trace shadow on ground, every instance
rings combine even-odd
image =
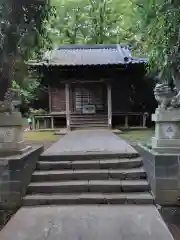
[[[168,227],[172,234],[175,240],[180,240],[180,208],[176,207],[177,208],[168,207],[164,208],[162,208],[160,212],[161,214],[161,215],[168,226]]]

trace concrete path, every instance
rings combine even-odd
[[[131,146],[110,131],[106,130],[82,130],[78,131],[75,131],[71,132],[62,138],[43,153],[42,156],[63,155],[78,155],[76,154],[82,155],[86,155],[95,153],[96,155],[104,153],[105,154],[125,154],[123,153],[135,154],[137,153]]]
[[[154,205],[106,205],[100,206],[96,205],[76,206],[71,205],[69,206],[52,206],[21,208],[0,233],[0,240],[173,240],[172,236]],[[49,156],[59,156],[68,155],[75,156],[93,154],[122,154],[139,155],[136,151],[123,140],[120,139],[109,131],[101,130],[96,131],[77,131],[70,133],[51,146],[51,147],[42,154],[49,159]]]
[[[3,240],[174,240],[155,207],[153,206],[134,206],[85,206],[51,207],[23,208],[17,213],[0,233],[0,239]]]

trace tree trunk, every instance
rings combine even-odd
[[[3,61],[1,70],[0,71],[0,101],[3,101],[6,93],[9,87],[10,89],[12,85],[13,68],[14,62],[14,57],[12,56],[8,56],[5,61],[1,60]]]

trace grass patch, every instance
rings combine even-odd
[[[29,141],[42,141],[40,142],[49,141],[56,141],[56,135],[55,137],[54,132],[49,131],[45,132],[31,131],[26,131],[28,132],[24,132],[24,140]]]
[[[144,143],[146,144],[150,142],[152,137],[154,134],[154,129],[147,129],[143,130],[129,130],[122,132],[124,133],[120,135],[123,139],[128,141],[128,142],[136,144],[139,143]]]
[[[154,129],[147,129],[143,130],[127,130],[122,132],[124,133],[120,134],[120,137],[132,144],[142,143],[147,144],[151,141],[152,136],[154,135]],[[56,136],[53,131],[26,131],[28,132],[24,132],[24,140],[28,141],[41,142],[56,141]]]

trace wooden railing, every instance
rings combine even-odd
[[[121,127],[124,128],[132,128],[132,127],[129,123],[129,118],[132,117],[139,117],[139,125],[137,125],[134,127],[146,128],[147,120],[147,119],[149,115],[148,113],[134,112],[114,112],[113,111],[112,116],[120,116],[124,117],[124,126]]]
[[[33,129],[55,129],[54,119],[57,118],[65,118],[65,113],[52,113],[50,114],[40,114],[34,115],[32,119],[32,123]]]
[[[33,129],[55,129],[54,119],[57,118],[64,118],[65,120],[66,116],[65,113],[53,113],[49,114],[42,114],[34,115],[33,118]],[[121,116],[124,118],[124,124],[121,124],[121,128],[126,129],[131,128],[134,126],[131,126],[130,122],[130,118],[135,117],[139,117],[139,124],[136,125],[133,127],[137,128],[145,128],[146,126],[148,115],[147,113],[131,112],[113,112],[112,115],[112,117],[116,117]]]

